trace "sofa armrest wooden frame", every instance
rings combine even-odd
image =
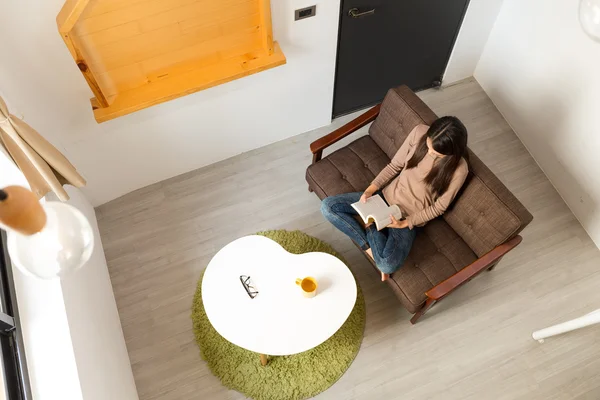
[[[422,315],[437,302],[459,287],[473,278],[484,270],[492,270],[502,257],[521,243],[522,237],[518,235],[513,238],[498,246],[472,263],[426,292],[427,300],[423,306],[411,319],[411,323],[415,324]]]
[[[371,122],[379,115],[381,105],[378,104],[355,119],[334,131],[318,139],[310,144],[310,149],[313,154],[313,164],[321,160],[323,150],[328,147],[352,133]]]

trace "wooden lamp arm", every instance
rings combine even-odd
[[[522,237],[518,235],[495,248],[455,274],[443,281],[426,292],[427,297],[434,300],[439,300],[455,289],[468,281],[482,271],[487,269],[502,258],[507,253],[521,243]]]
[[[313,164],[321,159],[323,150],[333,144],[364,126],[373,121],[379,114],[381,105],[378,104],[360,116],[334,131],[318,139],[310,144],[310,149],[313,154]]]

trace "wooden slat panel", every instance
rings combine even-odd
[[[80,17],[84,10],[88,4],[89,0],[67,0],[61,9],[57,17],[57,23],[59,30],[60,34],[69,33]]]
[[[107,86],[111,88],[105,92],[107,96],[112,96],[122,92],[136,88],[148,83],[148,79],[145,73],[143,72],[141,64],[137,63],[123,67],[98,75],[98,80],[100,80]]]
[[[235,47],[245,49],[235,55],[248,53],[250,49],[260,49],[260,39],[258,30],[250,34],[246,33],[237,34],[225,37],[219,37],[214,40],[190,47],[149,60],[142,62],[142,69],[146,74],[149,81],[153,81],[158,77],[166,74],[183,73],[206,65],[208,59],[212,59],[218,62],[223,60],[222,53],[222,49],[229,49]]]
[[[78,25],[75,26],[74,31],[80,38],[82,43],[87,47],[101,48],[101,47],[111,43],[121,41],[128,38],[141,34],[142,32],[138,21],[134,21],[120,25],[90,34],[85,35],[81,33],[81,30]]]
[[[270,55],[273,51],[273,45],[272,22],[271,15],[270,0],[259,0],[260,20],[262,38],[261,40],[263,49]]]
[[[113,79],[110,75],[106,74],[98,74],[96,77],[98,84],[102,89],[102,93],[107,99],[111,96],[118,94],[118,89],[117,89]]]
[[[225,60],[234,57],[247,53],[249,47],[246,43],[238,42],[233,45],[223,49],[219,50],[218,54],[221,60]],[[256,49],[261,49],[260,45],[261,37],[259,32],[257,31],[253,38],[254,42],[252,43],[252,47]]]
[[[63,38],[72,55],[74,60],[87,82],[90,88],[96,97],[98,104],[104,107],[108,106],[110,102],[106,99],[105,90],[109,90],[109,86],[98,81],[99,71],[87,62],[90,58],[89,54],[76,36],[65,33],[63,34]]]
[[[163,54],[171,53],[215,39],[221,36],[236,32],[251,34],[259,29],[257,22],[257,14],[255,13],[228,20],[220,24],[197,26],[192,29],[188,27],[185,34],[182,34],[180,24],[175,24],[135,36],[97,48],[89,62],[94,64],[99,71],[104,72],[153,58]],[[249,7],[242,12],[249,12],[253,9]]]
[[[258,12],[253,1],[249,2],[247,1],[227,10],[227,13],[222,14],[217,17],[200,16],[195,18],[190,18],[180,22],[179,25],[183,34],[193,33],[197,29],[207,26],[217,24],[222,27],[224,36],[230,32],[238,31],[255,26],[258,27],[260,20],[258,17]]]
[[[114,100],[110,107],[93,110],[97,122],[103,122],[148,107],[236,79],[284,64],[285,57],[276,43],[275,52],[268,57],[262,49],[258,51],[229,59],[225,62],[214,64],[199,70],[194,70],[187,73],[173,75],[169,78],[145,85],[139,88],[119,94]]]
[[[230,19],[226,19],[221,22],[212,23],[208,25],[204,24],[194,24],[183,22],[179,24],[183,35],[192,35],[201,38],[203,34],[203,30],[210,26],[217,25],[219,30],[220,36],[226,36],[242,32],[255,32],[260,30],[260,17],[258,13],[249,15],[247,14]]]
[[[181,23],[183,27],[190,24],[203,25],[214,24],[228,19],[240,17],[258,12],[258,0],[222,0],[218,1],[210,0],[204,0],[181,7],[174,8],[165,12],[140,19],[140,26],[144,32],[151,31],[172,24]]]
[[[130,102],[141,101],[140,108],[212,86],[217,84],[284,63],[286,58],[281,53],[274,57],[268,57],[270,49],[263,50],[265,41],[265,32],[270,32],[269,0],[68,0],[58,19],[72,28],[68,32],[74,40],[66,36],[66,43],[94,92],[101,95],[100,101],[95,103],[95,108],[107,105],[107,100],[120,102],[116,109],[137,108]],[[119,113],[133,112],[120,110]]]
[[[87,18],[92,16],[96,16],[121,9],[130,7],[136,4],[146,2],[150,0],[90,0],[88,5],[82,14],[80,18]]]
[[[176,7],[182,6],[196,2],[196,0],[151,0],[135,4],[129,7],[120,9],[83,19],[79,21],[81,32],[83,34],[89,34],[120,25],[126,23],[168,11]]]
[[[161,29],[139,35],[98,48],[90,62],[99,66],[104,72],[127,65],[133,64],[169,51],[176,50],[190,44],[194,44],[194,38],[189,38],[186,42],[181,35],[178,25],[172,25]]]
[[[107,96],[114,95],[121,92],[126,91],[174,74],[187,72],[191,70],[205,67],[211,64],[217,63],[224,59],[248,53],[249,49],[260,49],[260,36],[257,28],[253,33],[244,32],[224,37],[219,36],[211,40],[173,52],[167,53],[147,60],[108,71],[103,73],[98,77]]]
[[[175,75],[183,74],[195,70],[199,70],[217,64],[222,60],[218,52],[214,52],[196,58],[194,59],[184,58],[178,63],[162,68],[155,69],[145,74],[149,82],[157,82],[157,81],[173,77]]]
[[[228,9],[216,14],[203,15],[195,19],[189,18],[180,24],[176,23],[162,27],[161,32],[156,32],[152,29],[143,35],[141,25],[145,24],[145,19],[132,22],[86,35],[81,36],[82,43],[87,47],[93,47],[98,50],[92,53],[96,56],[88,62],[96,64],[113,58],[119,59],[120,64],[114,65],[107,61],[102,70],[107,70],[152,57],[158,54],[190,45],[191,38],[181,38],[182,43],[178,43],[179,37],[191,34],[203,40],[209,40],[218,35],[225,35],[257,25],[261,22],[252,11],[256,4],[256,0],[232,0],[239,3],[232,9]],[[84,30],[78,23],[76,32],[80,34]],[[129,48],[134,48],[136,55],[132,56]],[[148,54],[142,55],[144,49],[148,49]],[[159,41],[155,37],[160,37]]]

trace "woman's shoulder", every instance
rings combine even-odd
[[[421,136],[425,135],[429,129],[430,127],[430,126],[423,124],[418,124],[414,129],[416,135]]]
[[[415,126],[411,132],[410,132],[409,136],[411,139],[411,145],[414,145],[419,142],[419,141],[422,137],[426,135],[427,131],[429,130],[429,126],[424,124],[420,124],[416,126]]]

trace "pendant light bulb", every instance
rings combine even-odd
[[[580,0],[579,11],[579,17],[580,23],[584,31],[589,37],[598,42],[600,42],[600,0]]]
[[[74,207],[60,202],[48,202],[41,204],[30,191],[24,188],[13,186],[0,191],[0,219],[9,228],[7,244],[12,263],[25,274],[43,279],[49,279],[60,278],[81,268],[91,257],[94,244],[94,235],[90,223],[80,211]]]

